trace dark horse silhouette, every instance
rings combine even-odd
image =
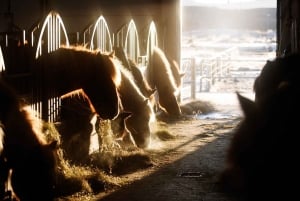
[[[89,98],[99,116],[103,119],[113,119],[118,115],[119,109],[119,99],[117,89],[120,83],[121,78],[119,70],[115,65],[114,57],[110,54],[102,53],[98,51],[92,51],[82,48],[70,47],[72,48],[61,48],[47,54],[44,54],[37,59],[32,70],[34,79],[42,86],[42,91],[44,95],[44,98],[51,98],[49,93],[47,91],[55,90],[58,96],[60,96],[74,90],[82,89]]]
[[[220,179],[222,187],[228,192],[241,196],[247,200],[292,200],[297,194],[299,188],[294,185],[294,181],[299,179],[299,163],[297,162],[298,154],[299,119],[295,115],[299,114],[300,110],[299,104],[300,98],[300,85],[297,79],[298,66],[300,59],[299,55],[293,55],[283,58],[278,58],[274,61],[267,63],[256,81],[255,88],[258,93],[255,102],[252,101],[238,94],[238,98],[245,117],[234,131],[234,135],[230,144],[226,159],[226,166],[221,175]]]
[[[1,102],[0,107],[0,120],[3,131],[0,144],[2,148],[0,164],[1,176],[1,187],[5,187],[4,183],[8,181],[9,172],[12,171],[11,178],[11,184],[14,192],[19,199],[23,201],[42,200],[54,200],[55,193],[57,158],[56,152],[57,146],[57,142],[55,141],[48,143],[41,129],[41,122],[37,122],[30,110],[29,107],[21,104],[17,95],[7,84],[0,80],[0,98]],[[6,189],[1,189],[0,193],[2,197]]]

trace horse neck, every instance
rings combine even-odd
[[[121,101],[123,106],[125,110],[134,111],[140,110],[140,109],[144,104],[145,98],[134,83],[128,79],[129,78],[124,75],[122,77],[122,83],[119,89],[120,89],[119,92],[121,97]]]
[[[35,125],[34,125],[30,116],[29,112],[24,109],[18,110],[20,109],[15,109],[12,113],[8,120],[6,125],[5,126],[5,131],[6,135],[5,140],[6,144],[11,145],[17,147],[31,148],[32,147],[39,146],[43,140],[44,139],[40,138],[40,133],[37,133],[37,129],[39,128],[34,128]]]
[[[177,88],[176,85],[173,74],[171,69],[171,65],[168,60],[165,56],[164,54],[157,52],[153,55],[153,59],[150,71],[152,72],[151,76],[153,76],[151,78],[156,86],[156,88],[166,88],[175,92]]]

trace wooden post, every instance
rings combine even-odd
[[[195,99],[196,97],[196,65],[195,58],[194,56],[191,60],[191,99]]]

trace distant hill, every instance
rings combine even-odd
[[[188,6],[184,6],[182,11],[183,23],[182,25],[183,31],[189,31],[203,29],[228,28],[236,29],[259,30],[264,30],[271,29],[276,30],[276,8],[268,8],[246,9],[234,10],[214,8],[215,7],[206,7]]]

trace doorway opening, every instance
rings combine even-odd
[[[277,0],[215,0],[211,1],[201,0],[181,0],[182,11],[181,62],[182,70],[186,72],[186,76],[183,78],[182,101],[186,99],[193,98],[212,101],[216,105],[231,108],[227,106],[239,107],[235,91],[251,99],[254,99],[253,86],[255,78],[257,77],[267,60],[273,60],[276,56],[276,24]]]

